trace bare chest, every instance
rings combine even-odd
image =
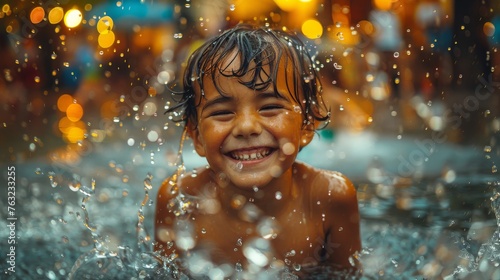
[[[204,250],[211,258],[213,262],[234,264],[239,263],[244,266],[250,263],[257,263],[261,265],[267,265],[276,262],[280,262],[289,266],[298,266],[309,263],[314,263],[319,261],[324,244],[325,235],[322,228],[321,219],[293,209],[277,217],[260,217],[253,222],[245,221],[237,217],[232,217],[223,213],[208,215],[199,214],[193,217],[195,226],[194,228],[195,250]]]

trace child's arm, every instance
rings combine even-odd
[[[328,187],[322,187],[322,196],[321,203],[324,203],[325,219],[324,224],[325,240],[324,257],[323,262],[335,269],[345,270],[351,272],[360,272],[361,267],[354,255],[361,250],[360,225],[360,221],[356,191],[355,187],[349,179],[343,175],[337,172],[326,171],[323,175],[325,175],[323,185]]]

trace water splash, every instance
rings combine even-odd
[[[140,252],[152,252],[152,247],[150,235],[147,232],[144,225],[144,207],[148,204],[150,204],[149,191],[153,189],[151,181],[153,177],[149,172],[144,180],[144,197],[139,208],[137,215],[138,218],[136,227],[137,235],[138,240],[137,241],[138,247]]]
[[[466,265],[459,265],[451,275],[445,277],[445,280],[457,279],[500,279],[500,193],[496,190],[490,199],[491,203],[491,207],[495,215],[497,228],[488,242],[481,245],[476,257],[475,257],[466,250],[462,250],[461,254],[464,254],[469,261]]]
[[[183,176],[186,172],[186,170],[185,165],[183,159],[183,150],[185,141],[187,138],[187,128],[186,126],[183,130],[176,159],[174,166],[176,166],[176,172],[171,176],[169,181],[168,183],[170,186],[170,191],[172,195],[175,195],[179,193],[178,182],[179,178]]]
[[[78,190],[84,195],[81,206],[84,213],[84,226],[91,232],[94,244],[94,248],[80,256],[74,264],[68,276],[68,279],[101,279],[110,277],[114,279],[128,278],[143,279],[183,279],[182,275],[175,266],[167,259],[154,252],[151,239],[145,228],[144,221],[144,208],[152,204],[149,196],[149,192],[153,187],[151,181],[153,177],[149,172],[144,180],[144,197],[137,213],[137,222],[136,226],[137,242],[137,249],[135,250],[127,246],[118,246],[116,251],[111,250],[107,245],[108,242],[97,233],[97,227],[91,222],[87,209],[87,204],[95,193],[96,182],[92,178],[91,187],[83,186]]]

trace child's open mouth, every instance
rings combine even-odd
[[[267,148],[263,148],[244,150],[237,150],[229,152],[227,155],[235,160],[244,161],[249,161],[262,159],[268,156],[273,152],[274,152],[274,149],[265,147]]]

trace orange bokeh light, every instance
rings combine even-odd
[[[100,47],[104,48],[108,48],[112,46],[114,44],[115,40],[115,35],[113,31],[106,31],[108,32],[103,32],[99,34],[98,39],[98,43]]]
[[[30,19],[33,24],[37,24],[41,22],[44,18],[45,16],[45,12],[43,8],[39,6],[33,9],[30,14]]]
[[[57,105],[58,109],[62,112],[66,112],[68,106],[74,103],[74,98],[70,95],[68,94],[64,94],[60,96],[57,101]]]
[[[67,140],[71,143],[76,143],[79,141],[84,140],[85,136],[85,130],[77,126],[70,126],[68,130],[66,135],[65,135]]]
[[[67,117],[70,121],[75,122],[79,121],[83,115],[83,109],[81,105],[77,103],[72,103],[74,104],[71,104],[67,107],[66,114]]]
[[[64,16],[64,12],[63,8],[59,7],[55,7],[49,12],[48,17],[50,23],[52,24],[56,24],[60,22],[63,18]]]

